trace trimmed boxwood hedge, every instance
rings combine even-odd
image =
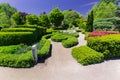
[[[1,32],[35,32],[37,30],[34,28],[5,28],[1,29]]]
[[[113,34],[111,35],[104,36],[98,37],[92,37],[88,38],[87,45],[93,49],[104,54],[105,58],[105,59],[114,58],[120,58],[120,34]]]
[[[104,55],[101,53],[97,52],[94,50],[86,46],[81,46],[79,47],[73,48],[72,51],[72,56],[78,61],[76,62],[83,64],[81,65],[86,65],[98,63],[102,62],[104,59]]]
[[[0,66],[13,67],[25,68],[33,66],[34,62],[33,56],[32,55],[32,51],[30,51],[26,53],[21,54],[23,53],[19,54],[8,54],[0,53]]]
[[[63,40],[62,43],[62,44],[65,48],[69,48],[74,46],[78,44],[78,39],[75,37],[68,37],[68,39],[67,40]]]
[[[52,36],[51,39],[53,41],[58,42],[62,42],[62,41],[67,39],[67,36],[66,36],[62,34],[56,34]]]
[[[10,45],[14,45],[19,44],[21,43],[30,45],[31,44],[35,42],[37,38],[38,37],[34,36],[33,32],[0,32],[0,46]]]

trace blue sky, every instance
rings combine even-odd
[[[0,0],[0,3],[8,3],[12,6],[16,8],[17,8],[18,11],[25,12],[33,14],[38,14],[38,15],[42,13],[42,12],[46,12],[49,13],[53,8],[58,7],[63,11],[64,10],[72,9],[77,11],[81,13],[81,14],[85,16],[87,12],[91,9],[93,5],[100,1],[101,0]]]

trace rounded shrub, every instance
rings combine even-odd
[[[82,64],[82,65],[86,65],[98,63],[102,62],[104,59],[104,55],[101,53],[97,52],[94,50],[86,46],[81,46],[79,47],[73,48],[72,51],[72,55],[77,61],[78,62]]]
[[[56,34],[52,36],[51,39],[53,41],[58,42],[62,42],[62,41],[67,39],[68,38],[64,35],[60,34]]]
[[[70,37],[66,40],[64,40],[63,39],[62,44],[65,48],[69,48],[74,46],[78,44],[78,39],[75,37]]]

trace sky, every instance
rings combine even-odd
[[[21,12],[25,12],[31,14],[35,14],[39,15],[44,12],[49,13],[53,8],[58,7],[59,7],[61,11],[72,9],[77,11],[80,12],[84,17],[92,7],[94,5],[100,1],[101,0],[0,0],[0,3],[8,3],[12,6],[16,8],[17,10]]]

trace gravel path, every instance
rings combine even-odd
[[[41,64],[39,64],[35,65],[35,67],[28,69],[18,69],[10,68],[0,67],[0,80],[120,80],[120,60],[114,60],[106,61],[102,63],[93,65],[85,66],[83,66],[76,62],[71,55],[71,48],[63,48],[63,45],[62,47],[61,43],[52,42],[53,46],[52,51],[52,56],[45,61],[45,63]],[[86,43],[86,41],[84,39],[84,34],[83,36],[80,32],[79,43],[80,41],[79,46],[81,45],[85,45]]]

